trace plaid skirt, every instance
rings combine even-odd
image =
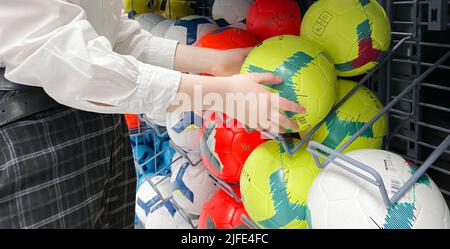
[[[134,211],[136,179],[128,133],[124,120],[120,115],[106,115],[85,112],[61,106],[0,128],[0,228],[132,228],[134,221]]]

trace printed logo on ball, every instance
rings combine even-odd
[[[316,23],[313,28],[313,31],[316,35],[321,36],[326,28],[333,17],[333,14],[327,11],[323,11],[317,20]]]

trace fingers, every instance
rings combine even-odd
[[[249,75],[258,83],[261,84],[279,84],[283,82],[283,79],[277,76],[272,73],[253,73]]]
[[[280,128],[280,131],[283,130],[283,132],[287,129],[291,130],[292,131],[297,131],[300,129],[299,128],[298,124],[294,121],[292,120],[284,114],[279,112],[279,110],[277,110],[273,109],[270,118],[272,123],[273,123],[278,127]]]
[[[281,133],[285,133],[286,131],[286,129],[280,126],[274,122],[269,121],[265,124],[258,124],[258,127],[255,129],[258,130],[260,132],[268,132],[271,134],[276,136],[277,135]]]
[[[292,112],[301,114],[305,114],[306,113],[306,109],[302,106],[294,102],[282,97],[277,96],[279,100],[279,109]]]
[[[253,47],[247,47],[249,48],[244,48],[240,49],[240,53],[241,51],[245,57],[249,55],[248,54],[255,48]]]
[[[293,131],[298,131],[299,129],[299,127],[297,123],[293,121],[285,115],[281,114],[279,115],[278,116],[278,120],[273,120],[271,121],[279,125],[280,127],[289,129]]]

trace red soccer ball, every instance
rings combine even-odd
[[[138,128],[139,124],[139,117],[138,115],[130,114],[124,114],[127,125],[129,129],[134,129]]]
[[[198,229],[246,229],[250,228],[242,221],[242,215],[247,215],[242,202],[239,202],[222,190],[219,190],[209,201],[205,203],[201,211],[198,223]],[[241,196],[239,191],[239,187],[233,186],[232,188],[240,199]]]
[[[209,33],[205,35],[197,42],[197,46],[205,48],[209,48],[213,49],[224,50],[240,48],[254,47],[254,46],[258,45],[257,39],[250,33],[242,29],[227,27],[223,27],[225,28],[220,28]]]
[[[224,27],[213,31],[205,35],[197,42],[197,46],[205,48],[208,48],[220,50],[227,50],[232,49],[253,47],[258,45],[258,40],[250,33],[242,29],[228,27]],[[205,73],[200,74],[202,75],[209,76],[213,76],[213,75]]]
[[[265,141],[261,133],[255,130],[250,130],[241,125],[237,120],[230,118],[225,114],[212,112],[205,115],[201,134],[200,145],[202,159],[205,165],[213,175],[222,180],[229,183],[238,183],[240,179],[240,175],[245,162],[252,151]]]
[[[265,40],[272,37],[282,35],[293,35],[300,36],[301,16],[300,8],[294,0],[257,0],[252,4],[247,17],[247,30],[254,35],[261,41]]]

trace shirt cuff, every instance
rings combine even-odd
[[[143,64],[141,66],[140,74],[137,80],[139,93],[137,94],[138,98],[142,98],[142,101],[138,101],[135,103],[140,103],[143,107],[142,113],[146,114],[146,116],[157,124],[160,125],[164,124],[167,116],[167,110],[170,104],[174,99],[178,91],[181,80],[182,73],[162,68],[161,67],[159,72],[155,72],[155,67],[151,65]]]
[[[146,54],[144,63],[162,67],[168,69],[174,69],[175,59],[176,50],[179,42],[177,41],[163,38],[154,36],[151,39],[150,45]]]

